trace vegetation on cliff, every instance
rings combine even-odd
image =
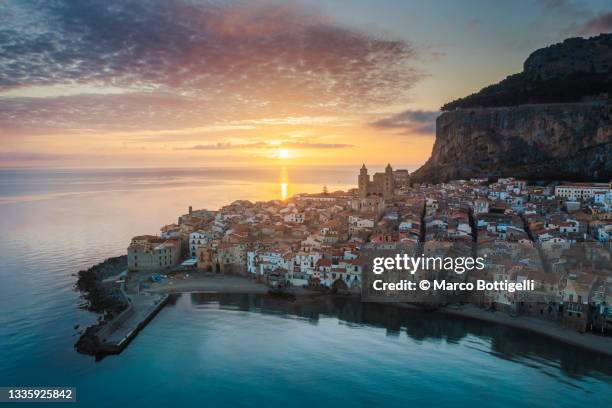
[[[448,103],[441,108],[446,111],[436,119],[436,137],[431,156],[425,164],[411,175],[412,182],[441,182],[455,179],[513,177],[535,180],[609,181],[612,177],[612,34],[602,34],[591,38],[573,38],[535,51],[525,60],[523,72],[510,76],[497,84],[486,87],[482,91]]]
[[[612,81],[608,75],[596,74],[573,74],[565,78],[555,78],[546,80],[538,79],[532,79],[523,73],[510,76],[497,84],[485,87],[481,91],[448,103],[442,106],[443,111],[465,108],[494,107],[513,106],[528,104],[557,103],[567,103],[588,100],[607,99],[612,93]]]
[[[523,72],[509,76],[499,83],[485,87],[481,91],[445,104],[441,109],[445,111],[467,108],[513,106],[529,104],[580,102],[590,100],[609,99],[612,95],[612,34],[603,34],[589,39],[572,38],[536,51],[525,60]]]

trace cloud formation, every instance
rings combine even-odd
[[[221,150],[244,149],[275,149],[286,148],[309,149],[339,149],[344,148],[353,147],[355,146],[350,144],[330,143],[321,143],[299,142],[283,142],[279,144],[275,144],[262,142],[258,142],[238,144],[234,144],[227,142],[219,142],[215,144],[200,145],[184,148],[177,148],[174,150]]]
[[[291,4],[259,3],[231,3],[223,7],[214,2],[181,0],[174,1],[96,0],[85,2],[62,0],[43,2],[16,0],[3,4],[0,21],[0,126],[20,122],[20,126],[66,128],[129,127],[135,123],[155,128],[156,124],[192,121],[208,122],[218,116],[240,118],[246,110],[257,119],[273,113],[277,115],[320,115],[325,111],[345,112],[405,101],[407,93],[421,75],[411,66],[416,54],[407,42],[375,37],[338,25],[317,11]],[[117,95],[74,95],[51,98],[1,98],[1,93],[34,87],[54,86],[59,84],[111,87],[127,91]]]
[[[404,134],[423,134],[430,135],[435,133],[435,122],[440,113],[439,111],[409,110],[373,122],[369,125],[379,128],[398,129],[402,129]]]
[[[17,162],[39,162],[58,161],[64,159],[68,157],[67,155],[49,153],[49,154],[26,152],[0,152],[0,162],[8,163]]]
[[[607,33],[612,32],[612,11],[610,12],[602,12],[592,18],[587,20],[582,26],[578,32],[582,35],[597,35],[603,33]]]

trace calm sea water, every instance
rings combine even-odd
[[[290,193],[320,191],[324,183],[331,190],[354,185],[354,170],[342,169],[260,169],[245,171],[239,169],[70,171],[0,171],[0,386],[75,386],[82,406],[195,406],[280,404],[295,406],[354,404],[360,405],[467,406],[485,400],[488,406],[612,406],[612,361],[535,335],[493,325],[432,314],[421,314],[342,299],[330,299],[325,303],[292,304],[256,296],[223,296],[208,294],[185,294],[161,312],[121,355],[108,357],[100,361],[76,353],[72,347],[77,338],[75,324],[89,325],[96,316],[79,309],[79,294],[73,291],[74,273],[110,256],[123,253],[132,235],[157,232],[160,225],[172,222],[189,206],[214,209],[235,199],[267,199],[280,197],[283,182]]]

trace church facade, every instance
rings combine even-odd
[[[393,197],[396,186],[394,172],[390,164],[387,165],[383,173],[375,173],[371,180],[367,169],[364,164],[360,170],[358,178],[358,188],[360,197],[377,196],[388,199]]]

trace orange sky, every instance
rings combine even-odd
[[[58,133],[22,135],[12,151],[23,151],[26,156],[39,153],[42,159],[49,152],[62,152],[59,161],[67,167],[143,167],[218,166],[291,164],[296,165],[334,165],[353,164],[360,160],[375,164],[390,162],[415,167],[429,155],[433,141],[431,134],[415,134],[407,138],[403,130],[378,128],[361,120],[340,118],[331,123],[307,123],[285,124],[221,125],[207,129],[199,127],[148,131],[72,131],[68,134]],[[317,119],[304,118],[303,122],[313,122]],[[51,154],[46,164],[56,159]]]
[[[455,2],[385,2],[378,8],[367,2],[355,1],[349,9],[342,1],[303,2],[276,0],[258,2],[152,1],[59,2],[52,4],[12,0],[0,3],[0,26],[7,28],[0,51],[0,167],[158,167],[290,165],[378,165],[388,163],[415,169],[428,158],[434,139],[434,123],[440,105],[521,70],[522,61],[535,49],[573,34],[587,35],[586,26],[600,31],[597,21],[605,21],[605,7],[596,2],[558,5],[553,9],[538,2],[520,6],[468,0],[473,6],[460,6]]]

